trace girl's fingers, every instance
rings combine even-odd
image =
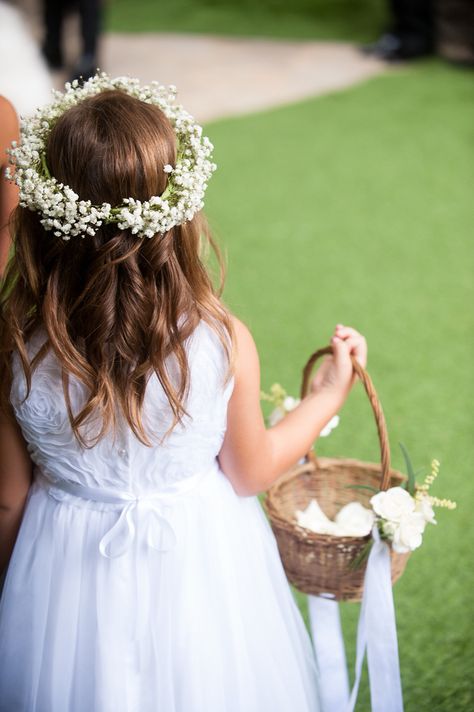
[[[363,367],[365,367],[367,359],[367,344],[365,338],[354,328],[337,323],[334,333],[332,341],[338,341],[344,343],[349,353],[354,356]]]
[[[335,364],[341,365],[346,362],[350,363],[349,362],[349,357],[350,353],[345,340],[334,337],[331,340],[333,348],[333,356]]]
[[[367,345],[365,339],[359,335],[357,336],[347,338],[344,342],[348,348],[350,354],[354,356],[358,360],[361,365],[365,367],[366,363],[367,355]]]
[[[341,325],[337,325],[335,329],[335,335],[339,336],[339,337],[344,339],[351,336],[361,336],[361,334],[355,329],[351,327]]]
[[[347,349],[349,353],[353,355],[364,365],[367,355],[367,346],[365,338],[355,330],[351,329],[350,333],[344,335],[337,333],[332,339],[332,343],[342,343]]]

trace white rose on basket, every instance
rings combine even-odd
[[[433,506],[455,509],[457,504],[447,499],[440,499],[428,494],[429,488],[438,475],[439,465],[437,460],[432,461],[431,472],[421,485],[416,485],[413,468],[406,451],[403,447],[409,475],[406,484],[406,488],[397,486],[375,494],[370,498],[371,509],[367,509],[360,502],[354,501],[344,506],[337,514],[334,522],[328,519],[317,504],[316,500],[312,500],[306,510],[296,512],[298,524],[318,533],[339,536],[363,537],[368,535],[376,524],[382,538],[390,543],[394,552],[402,554],[409,553],[421,545],[424,531],[428,523],[436,524]],[[374,539],[370,539],[352,563],[351,568],[355,569],[367,559]],[[370,486],[353,485],[356,489],[374,489]]]
[[[400,553],[407,553],[419,547],[422,542],[422,536],[427,522],[421,513],[413,512],[403,516],[397,526],[395,526],[392,537],[392,547],[395,552]]]
[[[424,517],[425,521],[434,524],[436,524],[435,514],[433,508],[430,497],[422,494],[416,497],[415,511],[420,513]]]
[[[436,524],[433,506],[444,507],[452,510],[456,507],[456,503],[446,499],[440,499],[428,494],[429,489],[438,475],[439,469],[439,461],[433,460],[431,464],[431,472],[420,486],[416,484],[414,470],[405,448],[401,446],[407,464],[408,478],[405,489],[401,487],[394,487],[376,494],[371,498],[370,502],[376,515],[381,536],[391,542],[393,550],[398,553],[407,553],[419,547],[422,543],[422,537],[427,523]]]
[[[403,516],[415,511],[415,500],[406,490],[398,486],[378,493],[371,498],[370,502],[376,514],[382,518],[392,522],[399,522]]]

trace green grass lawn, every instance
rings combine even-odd
[[[115,0],[107,5],[106,25],[108,30],[120,32],[140,32],[165,31],[214,33],[230,35],[251,35],[258,36],[330,39],[361,41],[374,40],[386,21],[386,3],[382,0],[292,0],[291,4],[283,0],[187,0],[136,0],[132,3],[127,0]]]
[[[474,663],[474,562],[472,553],[473,459],[473,253],[471,232],[473,213],[472,119],[473,102],[472,74],[429,61],[384,76],[350,90],[249,117],[217,122],[207,127],[219,167],[209,186],[207,208],[212,224],[228,252],[229,273],[225,295],[228,305],[251,326],[261,356],[263,388],[279,380],[292,395],[298,392],[301,367],[312,350],[327,343],[336,321],[354,325],[368,337],[370,370],[386,413],[395,468],[404,469],[397,441],[406,443],[416,467],[428,466],[434,456],[441,461],[441,473],[432,493],[459,501],[456,512],[439,510],[439,525],[426,530],[424,546],[412,555],[405,573],[394,589],[406,712],[470,712],[474,707],[473,677]],[[346,456],[375,461],[378,456],[376,431],[368,404],[359,386],[343,410],[340,427],[320,445],[321,454]],[[358,605],[344,604],[341,609],[351,662],[353,658]],[[367,682],[360,693],[359,712],[370,709]],[[296,596],[306,617],[305,596]]]

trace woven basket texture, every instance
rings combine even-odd
[[[269,489],[264,500],[264,505],[277,542],[282,561],[288,580],[303,593],[323,596],[340,601],[361,601],[367,561],[354,568],[353,563],[368,543],[370,535],[363,537],[340,537],[315,533],[297,524],[296,510],[305,510],[313,497],[327,516],[332,520],[343,506],[352,501],[357,501],[370,508],[369,500],[373,493],[369,490],[353,489],[352,485],[366,485],[383,490],[402,484],[406,479],[405,475],[390,468],[390,456],[387,432],[383,412],[372,382],[366,371],[353,358],[353,367],[365,388],[375,416],[381,450],[381,464],[342,458],[315,458],[313,452],[309,453],[304,464],[298,465],[280,477]],[[331,353],[331,346],[315,352],[309,359],[303,372],[302,398],[308,393],[310,373],[315,362],[320,356]],[[409,554],[398,554],[391,550],[392,584],[401,576],[405,568]]]

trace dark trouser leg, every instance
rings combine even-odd
[[[102,12],[102,4],[101,0],[79,0],[79,9],[81,21],[81,27],[83,46],[82,54],[96,58],[98,51],[98,42],[101,30]]]
[[[49,65],[53,68],[59,68],[62,64],[62,30],[64,15],[64,9],[65,3],[61,0],[43,0],[43,15],[45,31],[43,46],[43,53]]]
[[[98,67],[98,53],[102,16],[102,4],[101,0],[79,0],[79,9],[81,25],[82,45],[82,53],[70,79],[81,79],[86,80],[95,74]]]
[[[431,48],[433,44],[434,14],[434,0],[390,0],[390,6],[392,18],[392,25],[389,31],[398,36],[410,44],[422,48]]]
[[[365,52],[389,61],[396,61],[414,58],[430,54],[434,47],[434,10],[433,5],[439,0],[388,0],[391,17],[390,25],[382,36],[374,43],[363,48]]]

